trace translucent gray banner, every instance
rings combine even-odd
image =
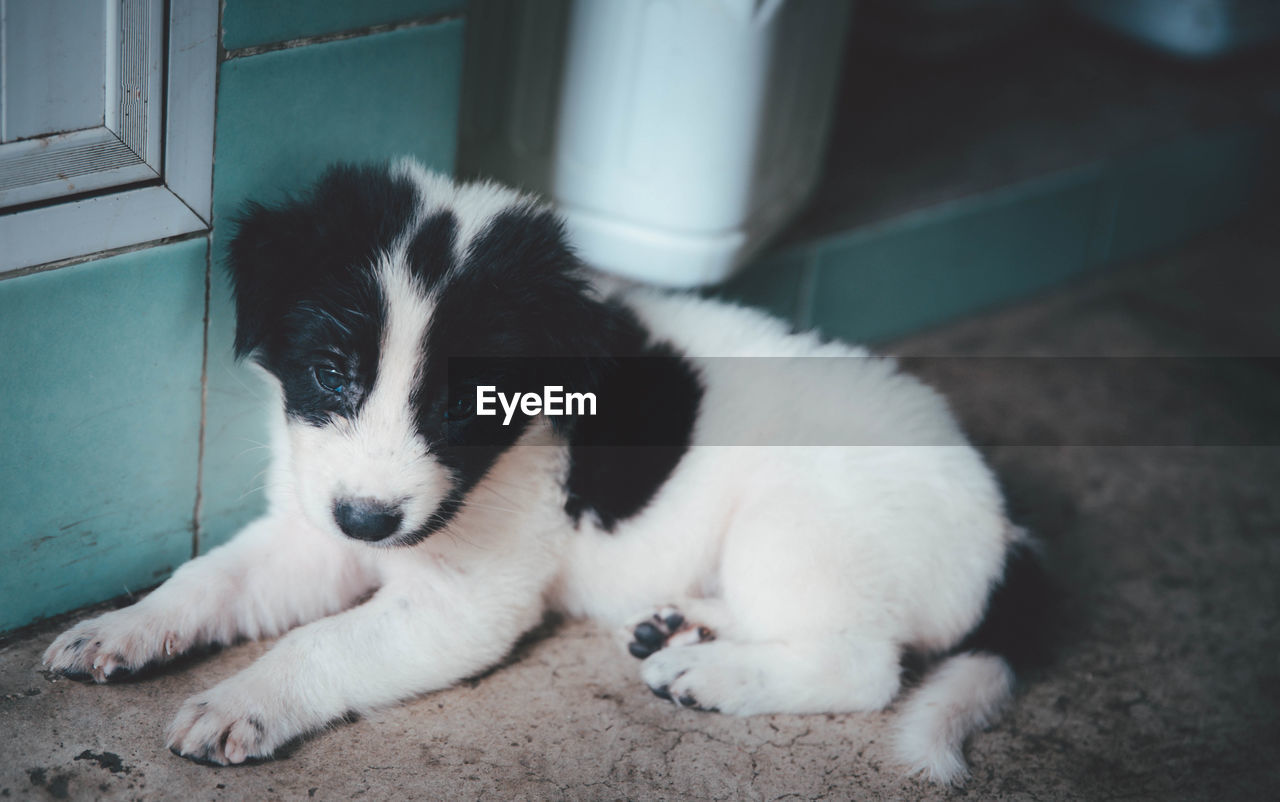
[[[524,426],[531,417],[551,412],[565,432],[590,429],[590,445],[609,447],[679,447],[689,444],[728,446],[943,446],[961,442],[944,422],[936,396],[920,389],[921,382],[942,395],[969,441],[986,446],[1280,446],[1280,358],[1194,357],[914,357],[902,359],[843,357],[761,357],[576,359],[452,359],[449,366],[450,398],[478,395],[496,415],[468,420],[466,443],[510,442],[499,434],[503,426]],[[580,405],[564,407],[569,394],[579,394]],[[586,394],[592,395],[590,422],[586,422]],[[538,395],[537,403],[522,403],[526,395]]]

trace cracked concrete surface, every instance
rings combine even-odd
[[[619,639],[582,622],[561,622],[489,676],[320,732],[274,762],[224,769],[195,765],[163,750],[163,729],[184,698],[250,664],[269,644],[241,644],[146,680],[115,686],[85,685],[41,673],[38,656],[65,620],[26,630],[0,643],[0,798],[9,799],[389,799],[838,799],[1275,798],[1280,790],[1280,579],[1280,406],[1280,373],[1273,362],[1237,360],[1230,382],[1189,386],[1178,370],[1145,373],[1140,393],[1119,397],[1076,365],[1049,390],[995,364],[925,360],[919,368],[948,394],[1000,473],[1016,515],[1051,542],[1069,610],[1055,663],[1027,679],[1015,707],[998,725],[973,737],[967,753],[974,775],[962,789],[942,789],[902,776],[885,747],[893,710],[873,715],[767,716],[744,719],[678,710],[646,691]],[[1277,308],[1280,244],[1272,209],[1171,255],[1048,297],[896,343],[893,350],[916,355],[1280,355]],[[1106,419],[1112,431],[1138,431],[1156,417],[1164,445],[1077,445],[1051,439],[1056,424],[1092,416]],[[1201,416],[1224,418],[1233,445],[1177,446],[1176,432],[1201,432]]]

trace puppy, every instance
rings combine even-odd
[[[881,710],[898,695],[904,653],[932,654],[938,664],[903,706],[896,748],[905,764],[943,783],[963,777],[962,741],[996,714],[1011,696],[1013,674],[1004,658],[979,648],[989,599],[1027,538],[1007,520],[998,486],[937,393],[864,350],[795,333],[758,312],[710,300],[634,289],[603,293],[587,282],[552,210],[535,200],[491,184],[455,184],[407,160],[389,166],[332,168],[308,193],[277,206],[248,205],[228,254],[237,314],[235,351],[263,368],[279,391],[267,512],[225,545],[189,562],[138,604],[78,624],[57,638],[43,657],[50,669],[105,682],[208,644],[284,635],[251,667],[185,702],[167,732],[172,751],[195,760],[227,765],[269,757],[283,744],[343,716],[448,686],[496,664],[549,607],[626,629],[645,685],[676,705],[738,715]],[[567,415],[523,402],[488,415],[482,394],[542,385],[593,396],[598,408]]]

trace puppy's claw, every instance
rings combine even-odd
[[[126,677],[150,664],[167,661],[189,648],[190,640],[181,638],[146,611],[136,606],[107,613],[96,618],[80,622],[57,637],[42,656],[42,664],[50,670],[71,678],[86,678],[102,683]]]
[[[166,744],[172,753],[196,762],[218,765],[234,765],[270,758],[276,748],[297,733],[288,731],[282,717],[268,714],[272,695],[255,692],[235,683],[236,677],[228,682],[187,700],[176,715],[167,732]]]

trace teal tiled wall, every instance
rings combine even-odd
[[[1172,246],[1239,215],[1276,177],[1273,125],[1261,123],[1185,137],[1150,149],[1064,173],[1034,179],[1016,186],[935,206],[880,223],[805,240],[766,255],[716,292],[726,297],[768,309],[790,319],[798,330],[816,327],[828,335],[861,342],[884,341],[1047,289],[1075,276]]]
[[[1175,244],[1190,235],[1221,224],[1238,214],[1272,166],[1277,131],[1252,128],[1236,128],[1169,143],[1118,165],[1109,183],[1109,198],[1114,204],[1112,227],[1106,247],[1106,258],[1118,261],[1142,256],[1155,249]]]
[[[191,555],[199,428],[207,237],[199,238],[0,282],[0,408],[0,631],[27,623],[32,619],[153,585]]]
[[[245,198],[272,199],[311,180],[332,160],[379,160],[410,153],[437,170],[451,171],[456,145],[463,29],[462,0],[293,0],[225,0],[222,18],[226,58],[219,66],[212,231],[209,235],[0,281],[0,471],[0,633],[42,617],[156,584],[193,553],[220,543],[261,510],[267,418],[275,411],[265,385],[252,369],[231,360],[232,317],[222,259],[233,211]],[[199,454],[202,412],[205,432],[203,465]],[[206,361],[206,399],[202,410],[202,367]],[[346,35],[310,42],[304,38],[335,33]],[[238,50],[288,40],[288,46]]]
[[[222,19],[222,43],[226,49],[235,49],[263,45],[302,38],[328,35],[372,26],[393,24],[458,13],[465,7],[465,0],[362,0],[358,3],[347,0],[329,0],[325,3],[314,0],[232,0],[226,3]]]
[[[886,226],[829,239],[814,247],[811,317],[828,335],[855,340],[882,339],[912,332],[939,320],[953,318],[984,305],[992,296],[1019,297],[1058,283],[1088,266],[1093,232],[1098,221],[1100,185],[1096,172],[1088,171],[1021,191],[1001,193],[955,209],[942,208]]]

